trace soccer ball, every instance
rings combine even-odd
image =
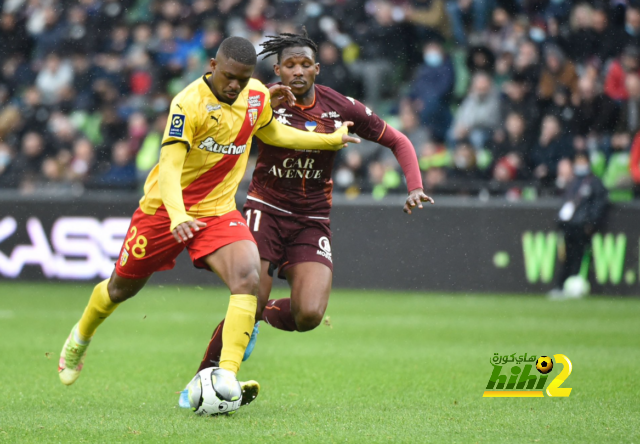
[[[539,372],[543,374],[548,374],[546,373],[552,372],[551,371],[553,367],[553,362],[551,358],[547,356],[542,356],[537,359],[536,363],[536,367]]]
[[[206,415],[231,414],[240,408],[242,397],[242,389],[233,372],[217,367],[212,367],[201,370],[192,380],[188,386],[188,396],[191,408],[196,413],[200,415]]]
[[[588,281],[579,275],[575,275],[570,277],[565,281],[563,290],[565,295],[572,298],[580,298],[589,294],[590,290],[590,285]]]

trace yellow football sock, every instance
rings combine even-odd
[[[109,296],[107,287],[109,280],[107,279],[96,285],[91,296],[88,304],[78,324],[78,334],[81,340],[87,341],[91,339],[99,325],[118,307],[119,303],[112,302]]]
[[[234,372],[236,375],[239,370],[244,353],[250,339],[255,323],[255,314],[257,306],[257,297],[252,295],[231,295],[229,304],[222,333],[222,338],[223,346],[220,359],[220,367]]]

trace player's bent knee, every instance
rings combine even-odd
[[[112,302],[117,303],[121,303],[134,296],[138,293],[139,289],[120,285],[113,278],[109,282],[107,287],[109,296]]]
[[[324,314],[321,310],[304,310],[295,314],[296,327],[297,326],[299,332],[303,332],[312,330],[316,328],[322,321]]]
[[[246,294],[257,295],[259,284],[259,269],[250,267],[238,270],[238,271],[229,284],[229,288],[232,294]]]

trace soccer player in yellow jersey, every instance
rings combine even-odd
[[[334,134],[321,134],[296,130],[283,125],[273,118],[269,91],[261,82],[251,78],[257,61],[254,46],[245,38],[231,37],[223,41],[215,58],[210,61],[211,72],[189,85],[173,99],[162,144],[160,161],[148,176],[139,208],[135,212],[112,276],[95,287],[82,317],[73,328],[62,349],[59,364],[59,377],[63,384],[70,385],[79,377],[89,344],[97,328],[121,303],[137,294],[154,272],[172,269],[179,253],[186,247],[195,267],[215,271],[229,288],[231,295],[223,331],[224,345],[219,366],[235,379],[246,347],[254,327],[260,268],[260,257],[254,240],[241,213],[236,210],[234,198],[240,181],[244,174],[253,134],[270,144],[293,149],[337,150],[351,142],[360,142],[347,134],[347,125]],[[294,100],[289,90],[284,86],[277,94]]]

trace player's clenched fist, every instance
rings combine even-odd
[[[422,202],[429,202],[434,205],[434,200],[423,192],[423,189],[417,189],[410,192],[407,198],[404,206],[403,211],[408,214],[412,214],[412,211],[416,206],[421,209],[423,208]]]
[[[187,221],[180,224],[172,230],[172,234],[178,243],[186,242],[189,238],[190,239],[194,237],[193,232],[196,231],[196,232],[200,230],[200,228],[206,227],[207,223],[197,220],[193,221]]]

